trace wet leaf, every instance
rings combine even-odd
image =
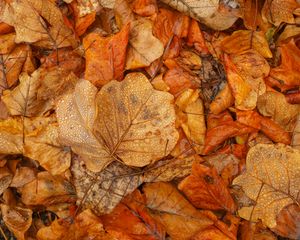
[[[235,204],[232,198],[224,180],[219,176],[215,168],[210,168],[204,165],[194,163],[193,166],[191,175],[186,178],[178,185],[178,189],[181,190],[193,205],[198,208],[213,210],[220,210],[224,209],[230,212],[235,212],[236,208]]]
[[[81,81],[76,87],[74,94],[66,95],[58,105],[57,111],[61,134],[65,144],[71,146],[75,152],[84,157],[88,165],[88,169],[95,171],[99,171],[112,160],[119,158],[127,165],[142,167],[158,160],[167,155],[174,147],[178,138],[178,134],[175,128],[175,113],[172,105],[173,97],[168,93],[158,91],[154,89],[146,77],[139,73],[133,73],[127,75],[124,81],[120,83],[116,81],[112,81],[106,85],[96,94],[96,89],[85,81]],[[69,116],[70,106],[75,110],[70,111],[74,114]],[[100,162],[101,165],[96,165],[95,161]],[[97,113],[95,111],[94,105],[96,103]],[[89,94],[88,99],[85,93]],[[84,101],[79,101],[84,97]],[[77,124],[81,121],[81,125]]]
[[[129,46],[127,52],[126,69],[133,69],[145,67],[149,66],[155,60],[162,56],[164,50],[163,45],[157,38],[152,35],[152,24],[150,20],[140,19],[142,20],[137,20],[131,23],[131,26],[129,38]]]
[[[271,228],[276,227],[276,217],[283,208],[289,204],[294,203],[298,204],[299,198],[299,188],[300,180],[299,176],[300,166],[300,152],[288,146],[278,145],[258,144],[250,149],[247,156],[246,165],[246,172],[237,177],[233,182],[233,184],[241,186],[248,197],[255,201],[255,206],[245,207],[239,210],[239,215],[248,220],[256,222],[261,219],[264,224]]]
[[[5,9],[3,10],[3,14],[0,19],[4,22],[15,27],[16,33],[15,43],[23,42],[34,43],[41,47],[50,48],[55,48],[55,49],[68,46],[77,47],[77,42],[71,29],[66,26],[62,14],[53,1],[49,0],[43,0],[39,1],[31,0],[15,0],[5,5]]]
[[[109,37],[103,37],[99,34],[95,33],[91,33],[84,37],[83,41],[83,45],[86,52],[86,61],[85,78],[90,81],[96,86],[99,87],[107,83],[111,80],[115,79],[120,80],[123,78],[123,73],[125,66],[126,54],[126,50],[128,42],[129,34],[129,26],[130,25],[126,24],[119,33],[116,34]]]
[[[32,221],[32,210],[26,208],[16,207],[12,207],[8,205],[4,204],[0,204],[2,205],[0,206],[3,219],[5,224],[8,228],[9,230],[13,232],[16,237],[21,240],[25,240],[25,236],[24,235],[31,225]]]

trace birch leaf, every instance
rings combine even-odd
[[[233,184],[242,186],[243,190],[248,197],[256,202],[254,206],[244,207],[239,210],[239,215],[244,218],[251,221],[256,222],[260,219],[268,227],[273,229],[276,225],[276,217],[283,208],[288,205],[294,203],[299,204],[300,168],[300,152],[297,150],[290,147],[279,144],[278,145],[258,144],[249,150],[246,162],[246,172],[234,179]]]

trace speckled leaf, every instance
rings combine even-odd
[[[255,206],[244,207],[239,210],[239,215],[244,218],[251,221],[257,222],[259,219],[270,228],[274,228],[276,225],[276,217],[283,208],[288,205],[294,203],[299,204],[300,168],[300,152],[297,150],[281,144],[276,145],[262,144],[257,144],[249,150],[246,162],[246,172],[234,179],[233,184],[242,186],[243,190],[248,197],[256,202]]]
[[[103,142],[108,150],[111,157],[121,159],[126,165],[142,167],[158,160],[169,154],[174,147],[178,139],[178,133],[175,128],[175,112],[173,104],[173,96],[168,93],[155,90],[147,78],[142,73],[129,73],[122,82],[112,81],[105,85],[99,92],[96,97],[97,109],[97,114],[94,126],[93,133],[99,140]]]

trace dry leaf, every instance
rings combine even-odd
[[[293,12],[296,8],[300,6],[299,4],[300,3],[295,0],[287,0],[283,1],[277,0],[266,0],[264,4],[262,11],[263,18],[267,19],[268,21],[272,23],[276,26],[279,26],[282,22],[294,24],[295,22]]]
[[[156,13],[158,9],[157,8],[157,4],[156,0],[134,0],[132,3],[131,7],[134,13],[138,14],[138,15],[146,17],[146,16],[150,16]]]
[[[4,166],[0,168],[0,194],[4,194],[3,193],[11,184],[13,178],[13,174],[12,173],[8,168],[7,166]]]
[[[256,222],[261,219],[263,223],[270,228],[274,228],[276,225],[276,217],[283,208],[289,204],[294,203],[298,203],[299,199],[300,173],[300,152],[288,146],[278,145],[258,144],[250,149],[247,156],[246,165],[246,172],[234,179],[233,184],[241,186],[248,197],[255,201],[255,206],[245,207],[239,210],[239,215],[248,220]]]
[[[300,105],[296,105],[290,104],[286,101],[286,99],[284,95],[278,92],[273,91],[271,92],[269,91],[260,96],[258,99],[257,107],[259,112],[264,116],[269,117],[287,131],[293,131],[297,116],[300,112]]]
[[[114,210],[110,214],[101,216],[104,226],[106,230],[113,236],[117,235],[118,236],[120,232],[122,233],[130,239],[140,240],[144,240],[165,239],[165,231],[161,224],[157,223],[151,216],[148,212],[145,203],[145,197],[141,194],[139,190],[136,191],[124,198],[124,200],[116,206]]]
[[[36,173],[35,169],[28,167],[20,167],[18,168],[17,168],[14,176],[13,177],[12,181],[10,185],[12,187],[17,187],[15,188],[21,187],[30,182],[36,179]]]
[[[171,1],[172,2],[165,0],[161,1],[169,5],[179,11],[199,20],[203,18],[209,17],[213,15],[217,10],[219,6],[219,1],[217,0],[204,0],[200,1],[186,0],[185,1],[181,0]]]
[[[131,23],[130,35],[129,36],[129,46],[127,52],[126,69],[133,69],[145,67],[149,66],[155,60],[162,56],[164,49],[163,44],[157,38],[152,35],[152,24],[150,20],[142,19],[135,21]]]
[[[194,162],[191,175],[186,178],[178,185],[178,189],[182,191],[193,205],[198,208],[213,210],[225,210],[233,213],[237,209],[224,180],[219,176],[215,168],[211,168]]]
[[[123,197],[132,192],[141,184],[144,182],[169,181],[177,178],[181,178],[186,176],[190,173],[193,161],[196,159],[192,156],[183,159],[179,158],[159,161],[154,164],[149,166],[144,169],[134,169],[126,166],[118,162],[114,162],[112,163],[100,173],[94,173],[90,171],[84,166],[84,162],[79,158],[74,160],[71,169],[73,176],[73,181],[76,188],[78,199],[78,203],[82,205],[85,208],[90,208],[99,214],[108,213],[121,201]]]
[[[209,52],[205,42],[205,40],[202,33],[197,21],[193,19],[192,19],[189,26],[189,30],[187,40],[187,44],[190,46],[194,46],[194,47],[198,52],[206,54]]]
[[[256,50],[259,54],[266,58],[271,58],[272,54],[269,48],[268,42],[262,32],[253,31],[247,30],[239,30],[234,32],[231,36],[226,37],[222,40],[221,45],[222,50],[229,54],[236,54],[252,49]]]
[[[218,114],[222,112],[234,104],[234,98],[230,89],[229,85],[226,83],[222,89],[220,90],[215,98],[211,103],[209,109],[210,107],[210,111],[214,114]]]
[[[101,219],[94,215],[90,209],[87,209],[76,216],[73,222],[63,219],[59,219],[52,222],[50,226],[39,229],[36,236],[38,240],[59,240],[64,239],[71,240],[86,239],[109,240],[116,240],[111,236],[104,230],[103,225]]]
[[[108,82],[113,79],[121,80],[123,77],[123,73],[125,65],[126,57],[126,50],[128,42],[129,34],[129,24],[126,24],[119,33],[109,37],[103,37],[99,34],[95,33],[91,33],[83,38],[83,45],[85,50],[86,58],[86,63],[85,78],[93,83],[95,86],[100,87]]]
[[[295,125],[293,132],[291,144],[292,147],[296,149],[300,150],[300,114],[298,114]]]
[[[12,207],[5,204],[1,204],[1,206],[0,206],[3,219],[4,222],[8,229],[13,232],[17,239],[21,240],[25,240],[25,236],[24,235],[31,225],[32,221],[32,210],[26,208],[16,207]]]
[[[59,176],[54,176],[50,175],[47,171],[42,171],[37,174],[37,178],[33,181],[29,183],[18,189],[21,195],[21,199],[24,204],[31,206],[37,206],[41,205],[48,206],[58,203],[66,202],[67,203],[71,203],[75,201],[75,192],[73,187],[70,182],[66,181],[63,177]]]
[[[86,158],[88,170],[99,171],[111,161],[118,158],[128,165],[141,167],[154,162],[169,154],[174,147],[178,138],[178,134],[175,128],[175,112],[172,104],[173,98],[169,93],[161,92],[154,89],[146,77],[140,73],[131,73],[120,83],[116,81],[112,81],[106,85],[96,95],[96,89],[85,81],[81,81],[79,85],[77,85],[74,93],[65,96],[58,105],[57,112],[61,135],[66,145],[70,145],[76,153]],[[95,100],[97,111],[96,115],[93,105]],[[101,166],[97,165],[92,161],[99,162],[99,157]],[[84,98],[84,101],[78,101]],[[68,114],[71,110],[72,114]],[[81,122],[80,126],[77,122]]]
[[[178,191],[174,186],[169,183],[158,182],[158,183],[147,184],[143,187],[143,191],[146,197],[147,203],[147,207],[151,212],[153,217],[165,227],[166,231],[173,240],[180,240],[191,239],[195,234],[215,225],[215,229],[225,230],[223,239],[236,239],[228,230],[223,223],[218,220],[215,215],[207,211],[197,211]]]
[[[39,46],[52,49],[70,46],[75,47],[77,46],[77,42],[71,29],[65,25],[63,15],[52,0],[43,0],[39,1],[31,0],[14,0],[4,6],[5,8],[1,17],[0,20],[15,27],[16,33],[15,43],[25,42],[34,43]]]
[[[186,136],[192,144],[194,149],[195,149],[196,153],[201,153],[204,145],[205,139],[206,127],[205,123],[204,110],[203,103],[199,96],[199,90],[188,89],[177,97],[175,104],[178,106],[179,110],[186,120],[182,120],[180,124]],[[177,114],[181,114],[178,111]]]

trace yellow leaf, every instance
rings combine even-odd
[[[164,49],[163,45],[160,40],[153,36],[152,31],[152,25],[151,20],[141,19],[135,21],[131,23],[131,26],[129,38],[129,47],[127,51],[126,69],[133,69],[145,67],[149,66],[152,62],[162,56]]]
[[[276,217],[284,207],[292,203],[299,204],[300,169],[300,152],[297,150],[281,144],[276,145],[262,144],[257,144],[249,150],[246,161],[246,172],[234,179],[233,184],[241,186],[246,195],[255,202],[255,206],[244,207],[239,210],[239,215],[248,220],[256,222],[260,219],[268,227],[273,229],[276,225]]]
[[[95,172],[99,171],[110,162],[116,159],[120,159],[127,165],[141,167],[154,162],[169,154],[174,147],[178,138],[178,134],[175,128],[175,113],[173,105],[173,97],[171,94],[154,90],[151,84],[143,74],[139,73],[132,73],[127,75],[123,82],[112,81],[107,84],[97,93],[97,89],[89,82],[82,80],[78,83],[73,94],[68,94],[58,103],[57,114],[60,130],[60,134],[65,144],[71,146],[74,151],[85,159],[88,169]]]

